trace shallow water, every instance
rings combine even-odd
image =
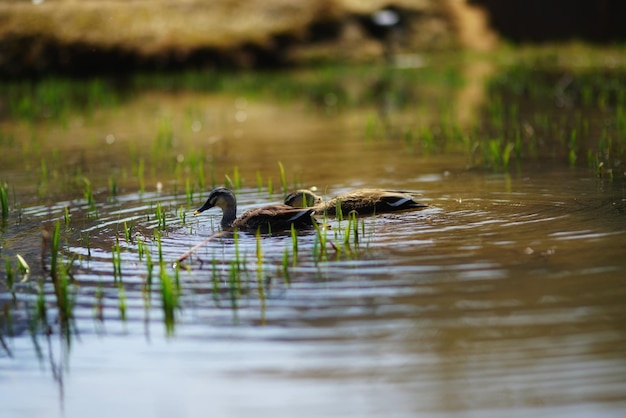
[[[391,139],[369,140],[364,133],[368,112],[361,117],[251,100],[245,102],[247,117],[240,122],[241,98],[196,94],[147,93],[121,108],[101,113],[64,128],[40,127],[42,148],[68,137],[59,151],[61,160],[75,158],[96,185],[96,209],[91,211],[80,192],[66,193],[50,186],[50,195],[62,198],[38,202],[30,185],[37,174],[9,167],[1,176],[13,182],[21,208],[19,222],[13,216],[3,228],[3,256],[23,255],[34,270],[27,282],[14,284],[14,294],[1,284],[3,347],[0,352],[0,401],[7,416],[111,416],[116,414],[144,416],[359,416],[517,416],[622,416],[626,410],[626,226],[624,178],[597,178],[590,169],[557,163],[523,161],[505,173],[467,167],[472,159],[462,152],[426,153]],[[258,281],[257,240],[250,234],[211,240],[185,262],[179,274],[180,302],[172,324],[166,320],[160,290],[155,209],[160,202],[168,220],[161,234],[162,253],[170,279],[175,282],[172,262],[216,231],[220,216],[216,208],[194,218],[193,209],[202,204],[208,192],[196,193],[190,204],[175,172],[147,166],[145,192],[137,193],[137,179],[125,164],[127,143],[150,144],[154,136],[144,121],[170,114],[173,121],[188,108],[205,109],[204,117],[215,122],[210,129],[187,134],[180,140],[194,148],[211,148],[218,180],[238,166],[245,181],[237,193],[240,210],[282,199],[277,161],[285,163],[289,185],[316,186],[325,196],[366,186],[412,190],[428,209],[358,218],[359,243],[351,237],[349,250],[341,246],[346,221],[331,220],[326,235],[343,253],[328,246],[328,258],[319,260],[315,230],[299,232],[295,263],[291,235],[262,236],[262,275]],[[64,252],[75,256],[72,271],[75,304],[68,332],[58,320],[54,289],[49,279],[43,285],[50,333],[28,331],[37,303],[41,250],[41,227],[60,219]],[[129,172],[116,197],[107,196],[105,168],[111,164]],[[233,286],[229,270],[238,250],[244,269],[240,286]],[[136,240],[142,239],[156,264],[149,288],[146,255],[140,256]],[[122,279],[114,280],[112,258],[117,236],[120,248]],[[255,171],[273,179],[274,191],[255,187]],[[133,241],[125,241],[123,223],[133,224]],[[62,214],[68,205],[72,221],[66,231]],[[286,274],[282,262],[286,250],[289,264]],[[116,140],[104,142],[111,131]]]

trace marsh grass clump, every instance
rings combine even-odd
[[[313,257],[316,263],[320,261],[328,261],[328,248],[327,250],[328,240],[326,224],[325,222],[321,225],[316,224],[314,225],[316,233],[313,248]]]
[[[488,102],[486,115],[474,136],[478,138],[497,138],[499,143],[497,147],[489,140],[479,141],[483,154],[485,167],[506,171],[511,164],[506,164],[506,154],[510,143],[514,144],[511,158],[521,162],[551,158],[558,162],[572,166],[579,166],[586,161],[595,174],[601,176],[615,171],[621,163],[626,141],[626,119],[624,108],[626,97],[626,69],[621,65],[608,70],[593,66],[565,68],[560,64],[546,65],[540,54],[535,59],[509,67],[490,79],[487,88]]]
[[[61,122],[66,121],[68,113],[81,112],[88,115],[98,108],[111,107],[119,103],[124,98],[124,93],[120,90],[112,87],[111,81],[103,78],[77,79],[51,76],[42,78],[35,82],[29,80],[21,81],[13,81],[9,83],[0,83],[0,96],[6,105],[8,116],[14,119],[21,119],[33,122],[45,119]]]
[[[506,143],[500,139],[492,139],[487,142],[484,151],[484,162],[487,167],[490,167],[495,170],[508,170],[512,152],[515,148],[515,144],[510,142]]]
[[[52,231],[44,230],[42,250],[50,248],[50,267],[48,271],[53,285],[56,304],[62,329],[62,334],[66,336],[67,342],[69,345],[70,333],[69,327],[73,316],[73,308],[76,303],[72,294],[70,270],[74,260],[71,258],[64,263],[60,242],[60,222],[58,219],[54,225]]]
[[[175,311],[178,306],[178,293],[176,290],[170,275],[167,270],[166,266],[164,264],[160,264],[159,278],[162,307],[164,318],[164,322],[167,334],[172,335],[174,330],[175,322]]]
[[[347,224],[343,234],[343,246],[347,251],[348,254],[354,257],[358,257],[359,245],[359,225],[357,217],[355,212],[350,212]]]

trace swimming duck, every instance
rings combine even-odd
[[[358,189],[353,191],[338,195],[327,201],[323,201],[321,197],[308,190],[300,190],[290,193],[285,199],[284,204],[295,207],[307,207],[312,208],[319,213],[325,212],[330,215],[335,215],[337,211],[337,204],[340,202],[342,213],[346,214],[353,211],[360,215],[423,208],[428,206],[422,203],[416,202],[410,194],[406,192],[384,190],[380,189]]]
[[[290,229],[292,224],[297,229],[313,226],[316,221],[312,216],[315,212],[313,208],[296,208],[283,204],[279,204],[250,209],[242,214],[238,219],[236,216],[236,199],[234,193],[230,190],[224,187],[218,187],[211,191],[204,205],[195,211],[194,216],[213,207],[218,207],[222,209],[223,213],[220,225],[223,230],[229,230],[236,229],[244,231],[255,231],[259,229],[264,232]]]

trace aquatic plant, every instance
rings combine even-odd
[[[18,262],[18,270],[20,274],[24,275],[28,275],[30,272],[30,267],[26,261],[20,254],[16,254],[16,258]]]
[[[185,193],[187,205],[190,206],[192,205],[194,201],[194,197],[193,188],[191,184],[191,182],[189,178],[187,178],[185,184]]]
[[[115,178],[116,177],[110,176],[108,178],[108,183],[109,199],[107,200],[111,201],[114,200],[117,196],[118,192],[117,187],[117,182]]]
[[[262,323],[264,322],[265,304],[266,306],[265,290],[263,272],[263,266],[264,262],[263,253],[261,242],[262,242],[261,234],[258,229],[255,235],[256,241],[257,272],[257,289],[261,306]]]
[[[260,171],[257,170],[256,172],[257,190],[258,193],[262,193],[261,192],[263,188],[263,179],[261,174]]]
[[[8,186],[6,182],[2,182],[4,183],[0,183],[0,203],[3,221],[7,221],[9,214],[8,191]]]
[[[139,193],[143,195],[145,192],[145,163],[143,158],[139,158],[139,160],[135,169],[139,184]]]
[[[5,277],[8,290],[12,293],[13,293],[13,289],[14,279],[12,266],[9,257],[5,257]]]
[[[296,264],[298,256],[298,244],[297,233],[294,225],[292,223],[291,227],[291,231],[292,253],[294,268]]]
[[[506,143],[501,139],[492,139],[485,144],[484,155],[484,162],[487,167],[491,167],[495,170],[506,170],[508,169],[512,152],[515,148],[515,144],[510,142]]]
[[[161,305],[164,317],[164,325],[168,336],[173,334],[175,323],[175,311],[178,307],[179,299],[179,286],[176,286],[168,272],[167,266],[163,258],[163,254],[161,236],[160,230],[154,229],[154,237],[157,244],[159,274],[158,274]],[[144,288],[144,298],[147,308],[149,305],[149,297],[152,287],[154,264],[152,260],[151,252],[144,248],[144,254],[146,258],[147,276]]]
[[[273,188],[273,184],[272,179],[273,178],[269,177],[268,178],[267,184],[268,194],[271,195],[274,193]]]
[[[230,297],[231,307],[234,310],[238,309],[237,301],[240,295],[239,289],[240,277],[240,273],[236,262],[231,260],[229,263],[228,280],[228,285],[229,293]]]
[[[232,178],[227,174],[225,174],[225,183],[226,187],[236,190],[240,189],[242,186],[242,181],[239,170],[237,166],[235,166],[233,170],[233,173]]]
[[[98,216],[96,204],[91,182],[87,177],[83,176],[82,178],[84,186],[83,196],[87,204],[88,208],[88,214],[96,217]]]
[[[112,256],[113,272],[114,282],[122,281],[122,272],[121,265],[122,267],[121,254],[121,250],[117,236],[115,242],[115,243],[112,249]]]
[[[280,178],[282,190],[283,195],[286,195],[288,193],[287,184],[284,166],[283,166],[282,162],[279,161],[278,163],[280,175]]]
[[[355,257],[358,255],[359,237],[359,231],[357,218],[355,212],[351,212],[348,217],[348,221],[345,228],[343,232],[343,247],[348,255]],[[351,236],[353,237],[353,241],[351,243]]]
[[[164,316],[164,322],[167,335],[172,335],[174,330],[175,322],[175,310],[178,306],[178,293],[175,289],[175,287],[164,263],[160,263],[159,279],[160,283],[160,288],[162,308]]]
[[[69,271],[73,262],[72,258],[62,267],[62,252],[60,246],[60,221],[57,220],[54,225],[50,242],[50,251],[51,261],[49,270],[53,285],[56,303],[58,309],[62,333],[66,338],[66,342],[69,346],[71,336],[69,331],[70,321],[73,316],[74,301],[70,294],[70,282]]]
[[[147,273],[145,285],[145,290],[149,293],[152,287],[153,277],[154,264],[153,262],[151,253],[147,247],[145,243],[142,243],[142,248],[144,249],[144,253],[146,258],[146,269]]]
[[[126,243],[131,244],[133,240],[133,232],[132,232],[134,224],[132,220],[129,222],[125,221],[123,222],[124,234]]]
[[[161,231],[165,231],[167,227],[166,215],[165,212],[162,207],[160,202],[157,202],[156,210],[155,215],[158,222],[158,229]]]
[[[48,316],[43,281],[42,277],[36,285],[37,296],[36,303],[35,303],[33,319],[31,326],[31,331],[33,339],[36,348],[39,353],[40,351],[35,333],[38,327],[44,330],[48,328]]]
[[[328,259],[327,242],[328,244],[327,235],[327,231],[325,223],[321,225],[315,224],[314,225],[316,233],[315,238],[313,249],[313,257],[316,262],[321,261],[327,261]]]
[[[59,246],[60,244],[60,224],[58,220],[54,225],[51,238],[50,245],[50,255],[51,259],[50,264],[50,269],[52,276],[56,275],[58,268],[59,259],[61,255]]]
[[[167,117],[163,117],[159,120],[158,127],[156,137],[152,147],[152,151],[154,155],[159,155],[160,152],[166,150],[171,150],[173,147],[173,142],[174,136],[172,122],[171,118]]]
[[[120,314],[120,318],[122,321],[126,321],[127,317],[127,310],[126,295],[124,285],[121,279],[118,283],[118,307]]]
[[[179,209],[179,215],[178,217],[181,224],[182,225],[184,226],[186,223],[186,216],[187,212],[183,206],[180,206]]]
[[[575,165],[577,158],[577,132],[575,128],[571,131],[570,135],[569,146],[568,160],[570,165],[573,166]]]
[[[81,231],[79,236],[79,240],[82,246],[86,248],[87,250],[88,257],[91,257],[91,241],[89,232],[85,232]]]
[[[65,206],[64,209],[64,214],[65,228],[68,229],[69,229],[71,217],[70,216],[70,208],[67,206]]]

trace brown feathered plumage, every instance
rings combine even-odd
[[[263,232],[290,229],[292,224],[297,229],[311,227],[316,222],[312,216],[315,210],[311,208],[296,208],[283,204],[272,205],[251,209],[243,213],[240,217],[236,218],[236,199],[234,193],[229,189],[222,187],[218,187],[211,192],[205,204],[194,212],[195,215],[214,207],[222,208],[223,214],[220,225],[225,230],[237,229],[244,231],[253,231],[260,230]]]
[[[285,199],[285,204],[295,207],[309,207],[314,209],[317,213],[321,213],[325,212],[330,215],[336,215],[338,206],[340,205],[342,213],[347,214],[353,211],[361,215],[423,208],[428,206],[414,200],[412,195],[406,192],[377,189],[358,189],[353,191],[338,195],[326,201],[309,190],[299,190],[288,195]]]

